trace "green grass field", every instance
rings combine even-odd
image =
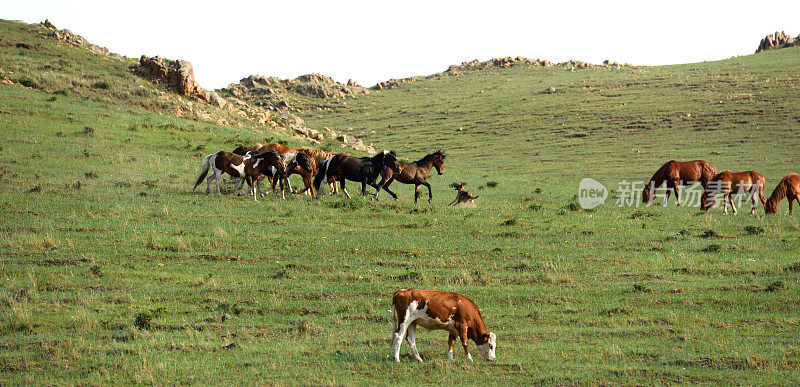
[[[76,48],[53,48],[41,39],[42,49],[32,52],[0,47],[6,79],[13,62],[40,85],[34,89],[0,83],[0,347],[0,384],[205,383],[377,384],[427,382],[530,384],[668,384],[673,383],[800,384],[800,218],[781,203],[779,214],[723,216],[719,208],[703,214],[693,207],[615,207],[613,201],[587,212],[575,206],[578,181],[591,176],[615,190],[621,180],[646,180],[664,161],[703,158],[722,170],[757,170],[767,178],[767,195],[785,174],[800,171],[798,47],[720,61],[675,66],[567,71],[560,67],[495,69],[421,81],[331,104],[331,110],[303,115],[310,127],[353,128],[352,133],[413,161],[440,147],[448,153],[444,176],[432,176],[434,203],[413,205],[413,187],[394,183],[397,203],[384,194],[380,203],[330,196],[317,201],[304,197],[252,199],[190,190],[204,154],[260,141],[270,134],[248,128],[224,127],[163,115],[141,103],[154,96],[132,92],[119,100],[52,80],[58,75],[26,67],[26,61],[46,62],[60,54],[66,68],[87,68],[64,76],[72,80],[84,72],[123,74],[127,62],[106,70],[91,63],[97,59]],[[488,327],[498,335],[497,362],[484,362],[472,344],[473,364],[457,352],[454,361],[447,361],[445,332],[419,332],[417,341],[426,363],[412,362],[405,344],[401,365],[390,361],[391,293],[406,287],[457,291],[479,304]],[[445,207],[455,197],[449,183],[463,180],[478,198],[477,208]],[[146,81],[119,75],[103,93],[122,92]],[[40,43],[35,36],[3,21],[5,36]]]

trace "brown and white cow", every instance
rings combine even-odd
[[[483,357],[489,361],[495,361],[496,335],[487,330],[477,305],[468,298],[457,293],[432,290],[402,289],[395,292],[392,300],[394,361],[399,362],[400,349],[404,336],[408,342],[415,358],[422,363],[422,359],[415,344],[415,333],[417,324],[427,330],[444,330],[449,332],[448,342],[449,346],[448,359],[452,360],[454,345],[458,336],[464,349],[466,357],[472,361],[468,348],[468,340],[472,339]]]

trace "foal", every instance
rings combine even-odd
[[[432,194],[431,187],[427,180],[431,169],[435,168],[440,176],[443,174],[443,165],[446,155],[440,150],[439,150],[428,155],[417,161],[411,163],[399,162],[400,172],[395,174],[390,168],[384,168],[381,172],[382,179],[378,185],[378,191],[382,188],[396,200],[398,196],[389,189],[389,185],[395,180],[401,183],[415,185],[414,203],[416,203],[420,194],[421,185],[427,187],[429,195],[428,203],[432,202]]]
[[[463,183],[457,184],[454,183],[452,186],[457,190],[457,196],[452,202],[447,205],[449,206],[455,204],[465,203],[472,202],[480,196],[472,196],[472,194],[464,189],[465,183],[461,182]]]

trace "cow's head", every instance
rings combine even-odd
[[[496,357],[495,355],[496,343],[496,335],[490,331],[482,336],[486,343],[477,345],[479,351],[486,361],[494,361]]]

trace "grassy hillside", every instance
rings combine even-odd
[[[328,126],[335,129],[350,127],[367,142],[376,142],[396,149],[403,154],[417,154],[439,147],[457,154],[450,163],[463,169],[478,182],[483,175],[501,174],[511,179],[532,182],[544,181],[572,185],[584,177],[593,177],[613,184],[622,179],[648,179],[658,166],[670,159],[707,159],[719,169],[763,171],[771,187],[788,172],[797,170],[800,163],[800,139],[796,134],[800,125],[799,80],[800,48],[790,48],[722,61],[659,67],[596,68],[568,71],[560,67],[520,68],[492,68],[439,79],[421,79],[417,82],[400,84],[399,88],[357,97],[332,114],[314,115],[305,118],[312,126]],[[555,93],[544,92],[550,86],[557,88]]]
[[[787,49],[722,62],[654,68],[593,69],[570,72],[558,68],[490,70],[412,83],[348,100],[348,107],[306,118],[312,127],[353,127],[371,140],[414,160],[439,146],[448,152],[445,176],[431,176],[435,202],[413,205],[411,187],[393,185],[401,200],[375,202],[329,197],[316,201],[304,197],[251,199],[226,195],[221,198],[191,189],[202,155],[263,139],[264,135],[248,128],[221,127],[95,97],[76,86],[54,96],[51,89],[0,84],[0,260],[0,383],[266,383],[383,384],[424,380],[469,383],[699,383],[790,384],[799,383],[800,216],[723,216],[718,209],[703,215],[693,208],[619,208],[609,205],[582,212],[573,204],[578,179],[591,176],[615,186],[617,179],[646,179],[665,159],[706,158],[722,169],[756,169],[767,177],[769,191],[783,174],[797,170],[797,50]],[[446,360],[446,333],[420,331],[417,343],[427,362],[419,365],[405,357],[400,365],[389,361],[390,297],[394,289],[412,287],[458,291],[480,304],[487,326],[498,335],[497,362],[477,360],[472,364],[457,353],[453,363]],[[453,198],[448,183],[463,180],[481,197],[475,209],[444,207]],[[64,48],[63,59],[110,80],[115,73],[74,48]],[[6,78],[11,58],[31,62],[37,53],[0,48]],[[58,75],[25,63],[14,70],[41,81]],[[3,36],[24,40],[9,24],[2,23]],[[541,93],[552,84],[557,93]]]

